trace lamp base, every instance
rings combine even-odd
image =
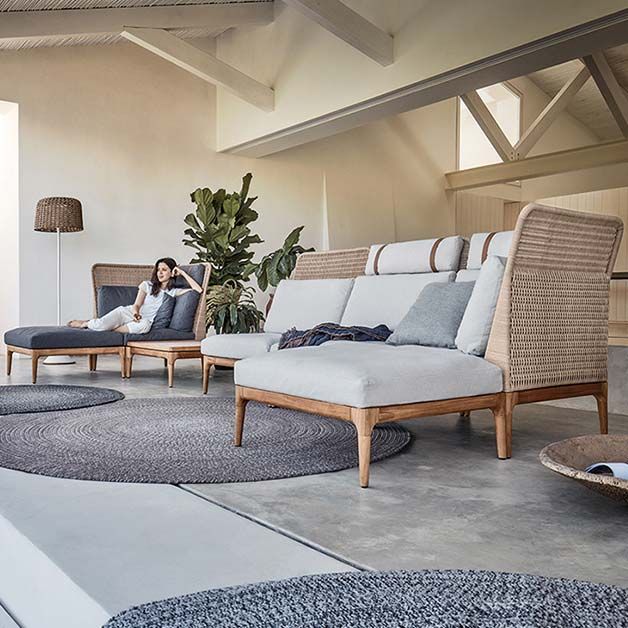
[[[72,357],[65,355],[53,355],[45,358],[46,359],[42,362],[47,365],[54,365],[73,364],[76,362]]]

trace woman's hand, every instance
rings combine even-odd
[[[132,307],[132,311],[134,320],[138,321],[142,319],[140,312],[140,308],[136,305],[138,304],[134,304]]]
[[[175,277],[180,276],[184,273],[179,268],[177,265],[172,271],[172,276]]]

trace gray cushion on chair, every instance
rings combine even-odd
[[[195,280],[198,284],[202,286],[206,267],[201,264],[192,264],[188,265],[184,265],[178,266]],[[187,288],[190,286],[183,277],[179,276],[175,278],[174,288]]]
[[[138,290],[138,286],[117,286],[105,285],[99,287],[97,291],[97,311],[99,318],[120,306],[127,306],[133,304],[137,296]]]
[[[52,349],[123,346],[124,337],[121,333],[110,331],[102,332],[85,329],[77,329],[68,327],[46,326],[33,326],[17,328],[6,332],[4,336],[5,344],[30,349]]]
[[[449,348],[455,348],[455,338],[474,286],[474,282],[454,282],[450,283],[432,283],[425,287],[414,304],[386,342],[393,345],[418,345]]]
[[[200,295],[194,289],[184,294],[175,298],[175,304],[173,313],[169,328],[176,331],[189,332],[193,331],[195,317]]]
[[[175,305],[175,298],[167,294],[164,294],[162,303],[155,316],[151,327],[151,331],[159,330],[168,328],[171,322]]]

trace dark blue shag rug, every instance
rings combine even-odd
[[[0,415],[18,414],[67,410],[95,406],[109,403],[123,399],[124,395],[117,390],[95,387],[63,385],[18,385],[0,386]]]
[[[104,628],[392,628],[407,627],[430,628],[628,628],[628,591],[607,585],[521,574],[469,571],[420,571],[416,572],[364,572],[317,575],[202,592],[147,604],[123,612],[108,621]]]

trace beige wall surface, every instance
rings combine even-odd
[[[51,195],[76,196],[84,205],[85,232],[63,235],[63,319],[91,315],[90,266],[97,262],[146,263],[166,254],[187,262],[193,251],[181,245],[184,215],[192,210],[188,193],[199,186],[239,189],[241,176],[249,170],[254,174],[252,193],[259,196],[256,206],[261,216],[255,228],[266,242],[257,249],[260,255],[278,247],[292,227],[304,224],[303,245],[320,248],[328,241],[332,248],[359,246],[370,243],[451,233],[454,226],[453,207],[444,190],[443,173],[455,167],[455,105],[453,100],[258,160],[215,153],[215,91],[200,80],[129,43],[112,46],[45,49],[0,54],[0,99],[20,104],[20,321],[21,325],[55,323],[55,237],[32,231],[34,206],[39,198]]]
[[[395,36],[394,47],[395,63],[384,68],[293,9],[278,3],[275,22],[262,28],[230,30],[219,37],[217,50],[220,57],[237,68],[276,90],[275,110],[269,114],[220,89],[218,103],[218,146],[222,150],[307,121],[496,54],[626,8],[623,0],[554,0],[549,3],[543,0],[472,0],[432,0],[383,2],[379,0],[349,0],[347,4]]]
[[[19,321],[18,226],[19,199],[18,194],[18,137],[19,109],[17,104],[0,101],[0,268],[2,268],[2,280],[0,284],[0,331],[15,326]],[[0,335],[0,346],[4,343]]]

